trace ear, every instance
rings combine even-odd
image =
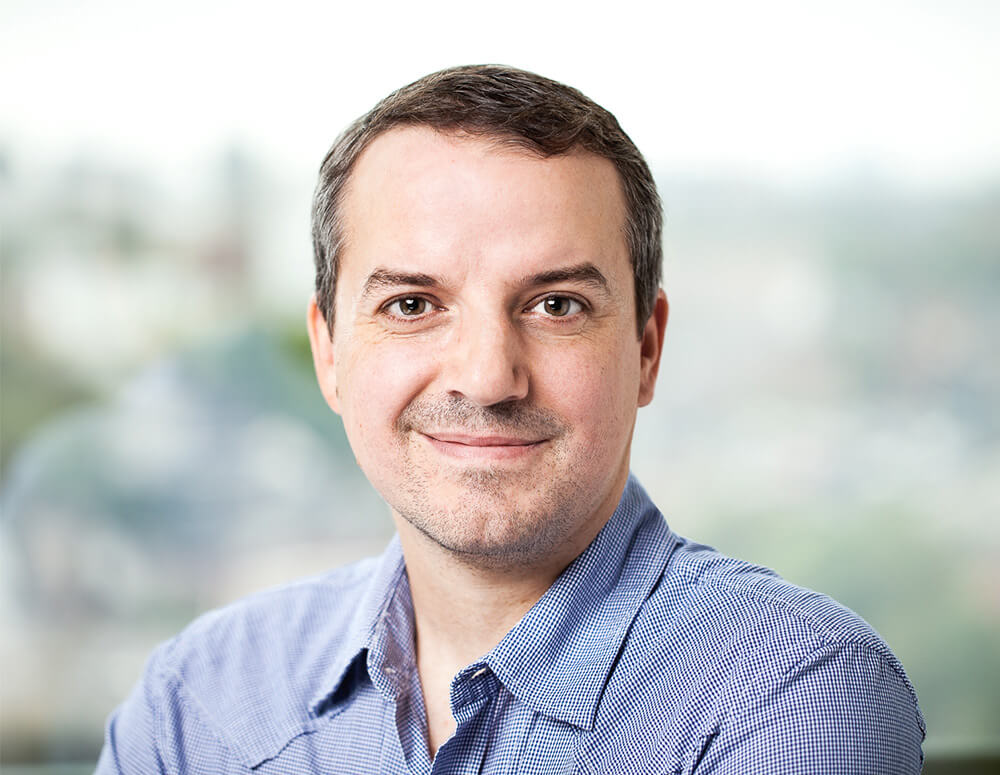
[[[323,314],[317,304],[315,294],[310,299],[307,310],[307,326],[318,384],[325,399],[333,411],[339,414],[340,410],[337,389],[332,337]]]
[[[668,301],[664,291],[660,289],[657,295],[653,310],[644,328],[640,344],[640,378],[638,400],[638,406],[647,406],[652,400],[658,372],[669,309]]]

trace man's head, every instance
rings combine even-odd
[[[317,303],[329,325],[334,323],[337,276],[345,239],[342,217],[343,197],[356,161],[376,137],[398,126],[424,126],[440,132],[464,134],[484,138],[499,146],[517,147],[544,158],[582,149],[611,161],[616,168],[626,204],[625,237],[634,276],[637,325],[640,335],[653,307],[661,276],[662,250],[661,242],[662,212],[655,184],[643,157],[612,114],[571,87],[532,73],[500,65],[454,67],[428,75],[388,96],[355,122],[338,138],[323,161],[313,204],[313,233]]]
[[[310,304],[309,329],[319,383],[328,402],[341,416],[359,466],[393,509],[402,540],[437,547],[478,566],[565,565],[587,545],[616,506],[628,475],[629,451],[637,408],[652,399],[667,312],[665,295],[654,286],[648,313],[637,311],[635,272],[628,232],[629,202],[618,164],[577,142],[548,155],[507,136],[404,120],[381,130],[353,155],[346,181],[337,194],[338,275],[329,300],[318,297]],[[516,73],[514,93],[542,79]],[[495,85],[495,102],[503,96],[502,77]]]

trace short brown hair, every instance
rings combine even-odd
[[[317,303],[332,332],[335,290],[343,235],[340,213],[346,184],[356,161],[368,145],[379,135],[398,126],[426,126],[442,132],[454,131],[493,138],[547,158],[581,148],[612,161],[618,171],[626,203],[625,237],[633,270],[639,336],[652,310],[660,283],[662,256],[662,209],[654,180],[641,154],[612,114],[573,88],[524,70],[494,65],[452,67],[424,77],[390,94],[366,114],[355,121],[337,138],[321,165],[312,211],[312,231],[316,272]]]

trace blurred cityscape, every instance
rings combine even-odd
[[[391,533],[389,514],[356,467],[340,426],[315,387],[303,324],[312,275],[307,226],[312,177],[282,172],[241,147],[231,147],[191,179],[172,180],[89,156],[50,166],[0,150],[0,485],[1,754],[5,763],[96,761],[105,717],[127,694],[151,648],[206,610],[258,589],[377,552]],[[640,413],[632,465],[677,532],[772,567],[797,583],[822,590],[858,611],[881,632],[907,667],[928,722],[928,753],[1000,750],[1000,191],[1000,184],[913,189],[861,168],[839,179],[796,185],[752,178],[703,178],[658,170],[667,214],[665,284],[673,306],[656,401]]]

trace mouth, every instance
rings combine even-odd
[[[549,439],[528,438],[500,435],[484,435],[444,432],[420,432],[421,436],[425,439],[438,451],[448,456],[464,460],[493,462],[507,460],[515,460],[532,455],[545,445]]]

